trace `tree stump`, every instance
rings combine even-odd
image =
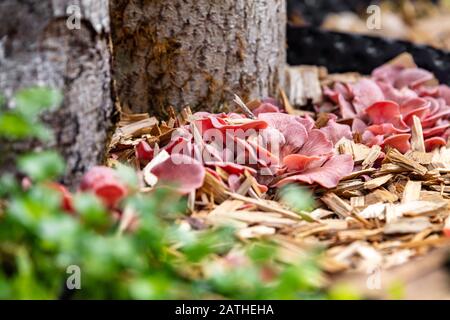
[[[219,111],[236,93],[246,100],[251,98],[273,96],[284,79],[286,13],[285,0],[172,0],[168,1],[158,0],[141,1],[137,0],[113,0],[111,4],[111,22],[114,48],[113,63],[119,101],[125,110],[163,114],[166,107],[170,105],[178,109],[188,105],[197,110]]]
[[[111,125],[111,116],[113,112],[113,103],[111,91],[109,36],[109,16],[107,0],[60,0],[56,1],[48,0],[35,1],[31,0],[1,0],[0,8],[0,92],[8,98],[19,89],[38,85],[61,89],[64,95],[64,102],[60,109],[44,116],[45,120],[55,132],[55,140],[44,146],[31,142],[16,144],[2,144],[0,150],[3,155],[7,155],[8,160],[0,166],[0,171],[6,171],[13,167],[12,159],[15,155],[36,147],[54,147],[62,153],[68,165],[65,182],[74,183],[86,169],[102,161],[105,150],[105,145]]]

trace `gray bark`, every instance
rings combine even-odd
[[[161,114],[167,106],[171,105],[178,109],[188,105],[196,109],[218,110],[223,104],[231,101],[233,93],[239,94],[245,100],[252,98],[275,95],[278,85],[283,82],[285,58],[285,29],[286,23],[285,0],[131,0],[113,0],[111,4],[111,22],[114,48],[113,63],[119,101],[124,108],[137,112],[147,112]]]
[[[105,150],[105,145],[111,125],[111,117],[113,110],[113,104],[111,96],[109,34],[108,0],[1,0],[0,8],[0,92],[10,98],[17,89],[38,85],[43,85],[61,89],[64,94],[64,103],[58,111],[45,115],[45,120],[55,131],[55,141],[45,146],[34,143],[10,144],[0,146],[0,152],[13,156],[32,147],[56,147],[66,159],[68,168],[65,180],[72,183],[89,167],[102,161]],[[81,29],[70,30],[67,26],[67,7],[76,4],[82,11]],[[0,171],[7,171],[12,161],[8,161],[0,167]]]

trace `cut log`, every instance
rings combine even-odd
[[[276,96],[279,84],[283,83],[285,58],[285,29],[286,17],[285,0],[264,0],[258,1],[236,0],[182,0],[160,1],[116,0],[111,2],[112,29],[114,49],[114,76],[121,105],[126,111],[147,112],[154,114],[163,114],[170,104],[179,110],[188,104],[195,110],[219,111],[234,99],[234,94],[239,95],[245,102],[253,98]]]
[[[0,8],[0,90],[7,98],[11,98],[16,90],[33,86],[47,86],[61,90],[64,95],[63,105],[55,112],[44,116],[45,120],[55,132],[55,139],[43,147],[56,147],[66,159],[67,167],[66,183],[74,183],[86,169],[102,161],[104,154],[113,111],[113,104],[111,96],[110,65],[110,56],[108,44],[109,27],[108,0],[61,0],[57,1],[47,0],[35,1],[1,0]],[[0,144],[0,153],[7,156],[0,168],[0,172],[11,170],[13,163],[11,159],[16,155],[40,146],[35,142],[26,142],[19,144]]]

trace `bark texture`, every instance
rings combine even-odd
[[[56,147],[66,159],[68,168],[65,182],[73,183],[89,167],[101,161],[104,155],[105,145],[111,124],[111,116],[113,109],[111,90],[109,37],[109,13],[107,0],[1,0],[0,8],[0,92],[10,98],[17,89],[38,85],[43,85],[61,89],[64,94],[64,102],[58,111],[45,115],[45,121],[55,130],[55,140],[44,147]],[[43,147],[33,142],[17,144],[1,144],[0,152],[13,156],[32,147]],[[72,30],[67,27],[68,18],[67,9],[72,4],[81,9],[81,28]],[[8,170],[12,162],[8,161],[0,166],[0,171]]]
[[[255,97],[264,97],[276,94],[277,86],[283,81],[285,58],[285,27],[286,23],[285,0],[113,0],[111,4],[111,22],[114,47],[113,66],[118,95],[122,106],[136,112],[147,112],[159,114],[169,105],[179,109],[188,104],[195,109],[217,110],[223,103],[230,102],[234,93],[239,94],[244,100]]]

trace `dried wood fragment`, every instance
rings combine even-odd
[[[394,149],[390,149],[386,156],[386,160],[387,159],[393,163],[408,170],[416,172],[419,174],[423,175],[427,173],[427,168],[415,161],[401,154],[398,150]]]
[[[256,119],[256,117],[253,113],[246,105],[238,95],[234,95],[234,102],[238,105],[242,112],[243,113],[250,119]]]
[[[200,192],[204,192],[208,194],[213,196],[215,201],[219,202],[217,203],[221,203],[224,201],[228,198],[228,194],[227,193],[228,189],[224,184],[224,183],[220,181],[209,172],[206,172],[203,186],[200,190]]]
[[[225,214],[232,211],[238,210],[244,203],[244,202],[237,200],[226,200],[219,205],[213,210],[209,213],[209,216],[213,216]]]
[[[412,150],[420,152],[426,152],[424,140],[422,127],[420,119],[417,116],[413,115],[413,125],[411,129],[411,144]]]
[[[395,205],[388,203],[385,207],[385,217],[386,223],[391,223],[395,221],[402,216],[401,213],[397,212],[395,206]]]
[[[415,161],[423,165],[428,165],[432,163],[433,155],[432,153],[421,152],[415,151],[411,151],[404,155]]]
[[[352,143],[354,143],[350,140],[345,138],[341,138],[336,144],[335,147],[337,151],[341,154],[348,154],[353,156],[353,152]]]
[[[426,246],[430,246],[449,245],[450,243],[450,238],[448,237],[430,237],[428,238],[423,240],[417,241],[413,241],[406,243],[401,244],[397,247],[402,248],[416,248]]]
[[[384,203],[377,203],[368,206],[358,214],[362,217],[366,219],[373,219],[375,218],[380,219],[384,219],[384,215],[386,206]]]
[[[365,204],[367,205],[374,204],[380,202],[386,202],[393,203],[399,200],[396,194],[389,191],[383,188],[379,188],[370,193],[365,196]]]
[[[347,176],[346,176],[341,180],[343,181],[347,180],[354,179],[363,175],[370,175],[376,172],[376,169],[372,168],[368,169],[356,171]]]
[[[381,152],[381,147],[377,145],[373,145],[366,157],[362,163],[362,169],[368,169],[372,167],[375,162],[379,157],[382,151]]]
[[[256,205],[260,210],[271,212],[275,212],[280,214],[286,217],[292,218],[296,220],[301,220],[302,218],[300,215],[290,211],[283,208],[277,203],[273,201],[266,200],[260,199],[260,200],[247,197],[231,192],[227,191],[226,194],[232,198]],[[311,217],[309,221],[313,220]]]
[[[311,212],[310,215],[311,217],[318,220],[326,218],[331,216],[335,214],[333,211],[326,210],[321,208],[318,208]]]
[[[259,225],[258,226],[254,226],[238,230],[237,235],[238,237],[243,239],[258,238],[264,236],[274,235],[276,233],[276,229],[275,228]]]
[[[244,181],[240,186],[236,192],[238,194],[242,195],[246,195],[251,187],[252,187],[253,182],[252,177],[247,177]]]
[[[358,190],[362,189],[364,186],[364,182],[360,180],[356,179],[354,180],[345,180],[340,182],[337,187],[332,190],[333,192],[337,193],[341,193],[345,191],[349,191]]]
[[[447,201],[444,200],[439,202],[423,201],[412,201],[405,203],[400,204],[396,206],[396,210],[399,214],[403,215],[416,216],[434,213],[438,212],[448,207]]]
[[[365,207],[365,198],[364,196],[360,196],[358,197],[351,197],[350,200],[350,205],[354,208],[360,208]]]
[[[337,236],[340,241],[352,241],[365,240],[371,237],[374,237],[379,235],[382,234],[383,230],[382,228],[379,228],[375,229],[358,229],[352,230],[352,229],[341,231],[337,233]]]
[[[283,106],[287,114],[296,114],[296,111],[298,110],[294,109],[294,108],[290,102],[284,90],[280,88],[279,91]]]
[[[406,203],[412,201],[416,201],[420,199],[420,194],[422,186],[422,183],[419,181],[415,181],[409,180],[405,186],[402,197],[402,203]]]
[[[341,217],[344,218],[350,217],[353,209],[350,204],[349,204],[344,200],[338,197],[336,194],[332,193],[326,193],[321,199],[327,206],[329,208],[332,210]]]
[[[364,187],[369,190],[371,190],[379,187],[382,186],[391,180],[394,176],[393,174],[389,174],[382,176],[368,181],[364,183]]]
[[[417,217],[415,218],[402,218],[390,223],[387,223],[384,227],[384,234],[402,234],[417,233],[422,231],[432,226],[427,218],[423,217]]]
[[[322,99],[322,91],[319,79],[319,69],[314,66],[289,66],[286,70],[287,90],[287,94],[291,102],[295,106],[304,106],[311,102],[315,104],[320,102]]]

